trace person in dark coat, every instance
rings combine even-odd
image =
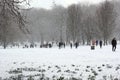
[[[75,44],[75,48],[78,48],[79,44],[78,42],[75,42],[74,46]]]
[[[96,46],[98,46],[98,40],[96,40]]]
[[[70,47],[72,48],[72,43],[70,43]]]
[[[116,49],[117,42],[115,38],[113,38],[111,42],[112,46],[112,51],[115,51]]]
[[[99,41],[100,48],[102,48],[102,40]]]

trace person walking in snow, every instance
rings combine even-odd
[[[99,41],[100,48],[102,48],[102,40]]]
[[[115,38],[113,38],[111,42],[112,46],[112,51],[115,51],[116,49],[117,42]]]
[[[94,40],[92,40],[91,43],[91,50],[94,50],[95,48],[96,41]]]
[[[75,44],[75,48],[78,48],[79,44],[78,42],[75,42],[74,46]]]
[[[98,40],[96,40],[96,46],[98,46]]]
[[[71,50],[72,48],[73,43],[71,41],[70,44]]]

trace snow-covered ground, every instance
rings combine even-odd
[[[91,50],[90,47],[91,46],[79,46],[79,48],[77,49],[68,47],[60,49],[57,48],[59,47],[49,48],[28,48],[24,49],[20,48],[5,49],[0,49],[0,77],[3,79],[8,78],[12,76],[14,77],[18,75],[22,75],[22,76],[25,80],[28,76],[32,76],[32,77],[37,80],[43,74],[45,75],[43,76],[50,79],[45,79],[48,80],[53,80],[53,78],[56,80],[59,78],[60,78],[60,76],[65,78],[65,80],[69,79],[70,80],[71,77],[78,78],[76,79],[88,80],[88,78],[90,78],[89,80],[92,80],[92,78],[95,78],[95,80],[104,80],[106,77],[108,80],[115,79],[120,79],[120,45],[117,46],[117,50],[114,52],[112,52],[111,45],[107,46],[103,46],[102,50],[101,48],[100,50],[99,46],[95,47],[95,50]]]

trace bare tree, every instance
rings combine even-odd
[[[77,40],[78,42],[79,38],[79,34],[81,34],[79,32],[80,28],[81,24],[80,26],[81,21],[81,17],[82,13],[80,6],[78,6],[74,4],[68,7],[68,12],[67,25],[67,32],[66,30],[67,34],[67,37],[74,42]]]
[[[84,20],[82,25],[83,25],[82,31],[83,31],[87,41],[87,45],[90,45],[91,40],[95,38],[96,38],[97,33],[96,32],[97,30],[95,24],[96,26],[95,18],[92,16],[88,15]]]
[[[97,11],[97,13],[98,25],[103,37],[104,43],[104,45],[106,45],[108,40],[112,34],[113,31],[115,27],[115,25],[116,13],[114,9],[114,5],[109,1],[106,0],[105,2],[101,4]]]
[[[57,30],[59,33],[58,37],[59,35],[59,41],[63,42],[63,40],[65,40],[63,35],[65,34],[66,22],[66,11],[64,10],[67,10],[63,7],[58,5],[55,5],[53,8],[54,13],[54,17],[55,23],[57,27]]]
[[[21,1],[19,0],[0,0],[0,23],[1,37],[3,43],[3,47],[6,48],[7,46],[7,39],[9,35],[9,34],[10,29],[12,31],[10,27],[12,23],[16,22],[18,25],[19,29],[23,31],[25,33],[30,32],[26,29],[25,24],[26,22],[24,18],[21,14],[21,9],[20,4],[24,2],[26,2],[26,0]]]

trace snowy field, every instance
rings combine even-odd
[[[18,79],[13,79],[16,78],[21,78],[23,80],[33,80],[31,79],[40,80],[120,80],[120,45],[117,46],[117,50],[114,52],[112,52],[111,45],[107,46],[103,46],[102,50],[101,48],[100,50],[99,46],[95,47],[95,50],[91,50],[90,47],[91,46],[79,46],[79,48],[77,49],[68,47],[60,49],[57,48],[59,47],[49,48],[31,48],[21,49],[23,48],[18,49],[18,48],[9,49],[3,50],[5,49],[0,49],[0,74],[1,80],[20,80]]]

